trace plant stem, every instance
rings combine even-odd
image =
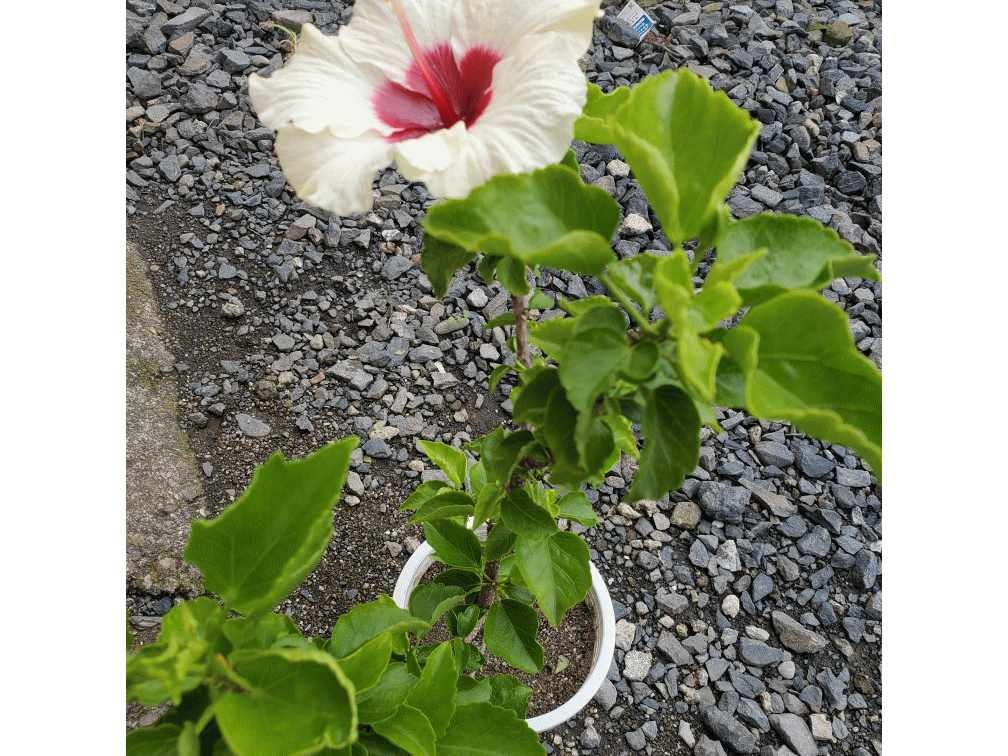
[[[474,643],[474,641],[480,634],[486,622],[487,615],[485,612],[479,619],[473,630],[464,640],[467,643]],[[484,641],[481,639],[478,645],[480,652],[486,655],[486,650]]]
[[[522,295],[512,295],[512,302],[515,318],[515,339],[517,352],[516,356],[518,361],[523,367],[528,368],[531,364],[528,340],[528,323],[527,297]]]
[[[488,609],[493,603],[496,597],[496,593],[495,586],[498,575],[499,561],[489,561],[485,567],[485,572],[487,580],[482,586],[479,597],[478,602],[484,609]]]

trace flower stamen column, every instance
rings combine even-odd
[[[448,98],[441,83],[431,69],[411,27],[400,0],[389,0],[392,6],[400,27],[426,86],[430,97],[434,101],[443,123],[449,124],[458,119],[454,108]]]

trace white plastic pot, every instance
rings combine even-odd
[[[590,563],[592,585],[585,600],[592,613],[595,630],[595,641],[590,672],[581,687],[573,697],[557,708],[539,716],[527,720],[528,725],[538,733],[545,732],[570,719],[585,707],[601,686],[606,677],[614,655],[615,641],[615,618],[610,596],[604,580],[594,564]],[[433,547],[425,541],[408,560],[401,573],[395,587],[393,598],[397,605],[404,609],[408,608],[409,596],[433,562]]]

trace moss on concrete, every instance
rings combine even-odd
[[[152,287],[146,275],[143,260],[134,246],[127,243],[126,268],[126,300],[127,328],[126,351],[127,446],[126,461],[127,586],[134,591],[154,594],[169,593],[193,596],[204,592],[200,572],[184,562],[183,553],[188,541],[189,526],[204,503],[201,481],[189,440],[178,421],[174,380],[164,380],[171,374],[174,359],[160,337],[164,329],[156,310]]]

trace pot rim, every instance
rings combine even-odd
[[[593,563],[589,562],[592,584],[585,601],[592,610],[596,635],[592,666],[588,675],[576,693],[560,706],[541,715],[526,720],[529,726],[538,733],[547,731],[572,718],[586,706],[600,688],[606,677],[614,655],[615,643],[615,619],[610,595],[604,579]],[[400,608],[408,609],[408,597],[433,561],[433,548],[426,540],[412,555],[402,569],[393,594],[393,599]]]

